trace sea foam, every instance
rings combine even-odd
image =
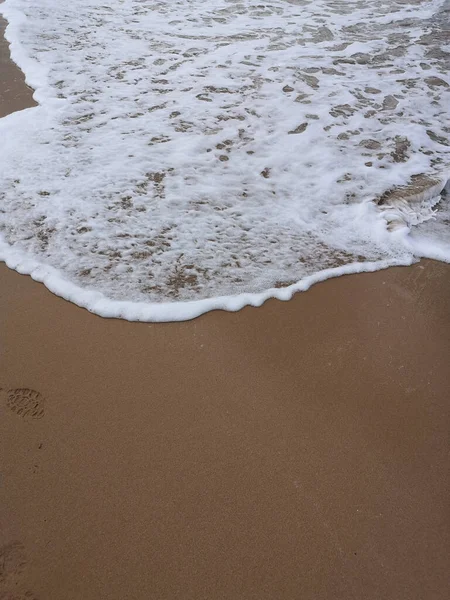
[[[176,1],[114,0],[102,6],[97,0],[7,0],[0,8],[9,22],[6,34],[14,61],[22,68],[39,106],[0,119],[0,256],[9,266],[44,283],[51,291],[102,316],[149,321],[185,320],[212,309],[237,310],[248,304],[261,305],[269,296],[287,300],[293,293],[331,276],[409,264],[424,256],[450,261],[449,210],[441,194],[448,180],[449,150],[448,1],[336,0],[182,0]],[[419,176],[429,182],[416,193],[396,194],[396,190],[410,190]]]

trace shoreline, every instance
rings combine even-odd
[[[122,248],[120,240],[115,240],[111,251],[117,256],[110,260],[106,259],[103,270],[98,268],[98,258],[94,247],[89,247],[95,259],[81,272],[74,271],[70,276],[40,261],[40,257],[26,254],[16,250],[6,244],[1,244],[0,253],[1,259],[21,273],[28,273],[35,279],[43,282],[54,293],[102,317],[121,318],[132,321],[155,322],[179,321],[192,319],[209,310],[238,310],[246,305],[259,306],[269,298],[288,299],[295,293],[307,289],[313,284],[328,277],[333,277],[352,272],[369,272],[392,265],[411,264],[416,258],[414,254],[437,258],[443,257],[427,253],[421,245],[414,253],[414,244],[412,238],[404,243],[405,248],[388,249],[393,239],[402,239],[402,233],[390,234],[384,228],[385,221],[380,213],[376,212],[375,225],[379,230],[380,236],[385,235],[386,245],[380,253],[372,255],[390,257],[376,263],[370,261],[371,253],[361,256],[350,252],[347,259],[334,264],[341,264],[351,259],[356,262],[327,269],[329,261],[321,258],[315,259],[316,272],[311,275],[302,275],[302,269],[298,267],[298,257],[294,257],[291,276],[284,278],[293,285],[276,282],[276,276],[269,282],[273,287],[266,289],[266,283],[254,286],[260,292],[249,292],[233,290],[230,278],[226,287],[218,289],[215,285],[208,289],[209,267],[205,268],[201,258],[197,264],[194,254],[185,260],[189,263],[181,266],[187,281],[190,277],[194,283],[180,284],[180,287],[193,285],[193,289],[203,290],[205,298],[184,300],[183,292],[178,296],[179,288],[172,289],[170,282],[166,284],[156,278],[167,295],[161,291],[153,292],[158,286],[153,286],[154,271],[152,266],[155,261],[147,258],[154,252],[161,253],[159,248],[151,251],[145,248],[151,241],[144,242],[134,239]],[[417,205],[419,201],[431,200],[430,193],[434,196],[440,192],[446,182],[446,177],[431,177],[423,175],[417,178],[408,186],[387,190],[383,195],[383,201],[379,200],[379,204],[385,207],[385,214],[387,221],[392,220],[397,226],[401,218],[401,206],[405,197],[411,198]],[[115,260],[122,252],[129,253],[139,245],[143,246],[142,254],[143,262],[136,260],[130,266],[126,258]],[[33,63],[25,60],[25,53],[18,42],[14,47],[17,62],[26,66],[28,71]],[[135,302],[122,301],[113,299],[124,297],[123,287],[133,287]],[[51,243],[52,235],[58,235],[58,225],[54,226],[48,234],[44,232],[45,244]],[[34,222],[26,239],[33,239],[42,234]],[[362,203],[361,210],[374,213],[376,203],[374,198],[374,203]],[[90,244],[77,236],[78,228],[72,223],[72,233],[78,244]],[[129,279],[120,277],[126,266],[135,271],[133,277]],[[82,247],[74,244],[81,256],[91,256],[86,246]],[[106,295],[93,288],[82,287],[92,281],[96,282]],[[176,278],[171,272],[171,265],[167,265],[165,275],[169,281]],[[50,201],[46,209],[43,204],[42,210],[58,210],[58,199],[55,206]],[[12,180],[16,178],[11,176],[11,189],[12,199],[19,193],[14,187]],[[320,249],[315,251],[315,257],[329,256]],[[314,247],[317,240],[309,235],[308,244]],[[178,246],[171,247],[169,242],[165,243],[173,253],[177,251]],[[36,97],[43,93],[41,87],[37,85]],[[386,205],[387,200],[397,205],[397,209]],[[24,227],[28,230],[27,222],[19,217]],[[329,255],[335,257],[337,250],[331,250]],[[53,250],[54,256],[58,256],[57,245]],[[29,81],[37,80],[33,77],[29,72]],[[221,281],[220,268],[216,278]],[[133,238],[136,232],[126,236]],[[53,193],[42,192],[53,197]],[[365,220],[361,215],[358,222]],[[12,18],[13,10],[11,16],[12,22],[19,26]],[[187,297],[192,293],[186,290]],[[141,254],[136,251],[132,256]],[[264,246],[268,245],[264,237]],[[166,297],[172,301],[165,302]],[[96,277],[91,274],[92,269]],[[43,215],[44,222],[47,217]],[[202,280],[200,273],[204,275]]]
[[[448,599],[448,553],[450,547],[448,501],[450,486],[448,463],[450,321],[449,317],[450,265],[426,260],[414,265],[329,279],[285,302],[269,300],[259,308],[245,307],[239,313],[211,311],[190,322],[159,324],[103,319],[53,294],[41,284],[0,264],[0,563],[0,597],[10,599],[118,600],[179,599],[310,600]],[[1,60],[1,81],[17,80],[21,73]],[[30,97],[22,86],[24,97],[13,94],[9,105],[18,110]]]
[[[32,96],[34,91],[26,85],[24,75],[17,65],[10,59],[9,50],[9,45],[4,36],[7,22],[1,14],[0,17],[0,118],[4,117],[13,112],[29,108],[37,105]],[[0,0],[0,5],[3,1],[4,0]]]

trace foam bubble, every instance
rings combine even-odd
[[[450,150],[448,139],[446,53],[440,33],[445,15],[442,0],[412,4],[382,0],[286,2],[180,0],[176,3],[117,0],[102,6],[95,0],[34,0],[7,0],[0,8],[9,22],[7,33],[13,57],[34,89],[38,107],[0,119],[1,241],[0,256],[8,265],[43,282],[51,291],[96,313],[135,320],[183,320],[215,308],[237,310],[247,304],[259,305],[271,296],[284,299],[326,277],[414,262],[421,255],[448,258],[434,233],[410,235],[387,231],[386,220],[402,222],[408,227],[434,214],[432,208],[445,182]],[[408,184],[412,176],[423,173],[437,181],[431,200],[427,191],[420,202],[393,203],[380,209],[373,201],[389,189]]]

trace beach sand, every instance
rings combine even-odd
[[[0,16],[0,119],[12,112],[24,109],[36,105],[36,103],[33,99],[32,94],[32,90],[26,86],[24,75],[10,59],[8,45],[4,37],[4,33],[7,22]]]
[[[425,261],[412,267],[344,277],[319,284],[286,303],[274,301],[236,313],[211,312],[191,322],[172,324],[143,324],[101,319],[51,294],[45,287],[0,265],[0,519],[0,598],[11,600],[146,600],[150,599],[273,600],[443,600],[449,598],[449,447],[450,265]],[[1,58],[2,113],[29,105],[29,93],[19,72]],[[34,410],[23,416],[16,401],[27,396]]]

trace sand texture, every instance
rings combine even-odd
[[[286,303],[271,300],[259,309],[247,308],[238,313],[211,312],[189,323],[152,325],[102,319],[51,294],[44,286],[0,264],[0,600],[323,600],[447,600],[450,596],[448,576],[450,480],[448,466],[450,321],[449,317],[450,265],[426,261],[413,266],[328,280]],[[2,44],[0,114],[30,105],[30,96],[17,69],[7,62]]]

